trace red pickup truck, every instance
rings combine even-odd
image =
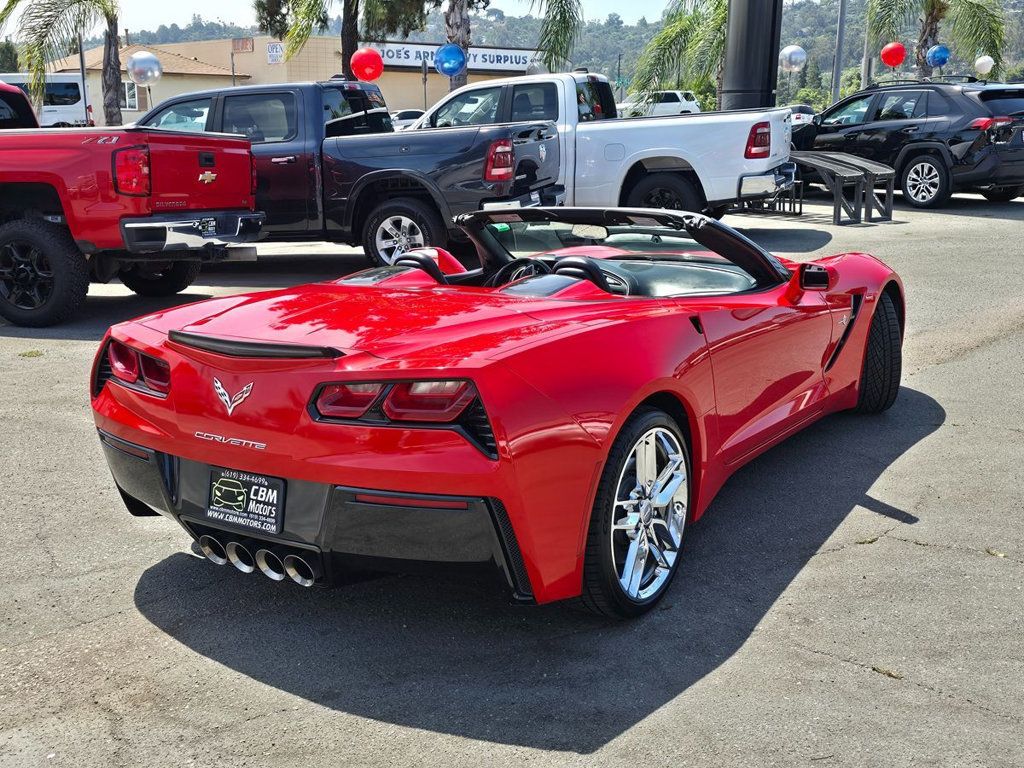
[[[117,275],[128,288],[144,296],[172,295],[186,288],[197,277],[202,261],[228,258],[228,245],[254,241],[261,233],[263,214],[254,212],[255,168],[248,140],[238,137],[130,127],[115,128],[0,131],[0,286],[0,316],[18,325],[45,326],[67,320],[84,301],[90,280],[104,283]]]

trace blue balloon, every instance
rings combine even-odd
[[[454,43],[447,43],[436,50],[434,58],[434,67],[441,74],[447,77],[453,77],[461,73],[466,67],[467,61],[466,54],[460,46]]]
[[[931,67],[942,67],[947,63],[951,55],[948,47],[941,44],[930,47],[926,53],[926,62]]]

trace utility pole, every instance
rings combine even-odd
[[[832,102],[835,103],[839,98],[843,56],[846,16],[847,0],[839,0],[839,8],[838,23],[836,39],[836,47],[832,77]]]
[[[871,66],[872,60],[871,53],[870,36],[865,19],[864,47],[861,65],[861,87],[862,89],[867,87],[871,78]]]
[[[621,62],[623,53],[619,52],[618,55],[617,66],[616,83],[618,90],[618,100],[621,102],[623,99],[623,90],[621,76]]]
[[[82,97],[84,113],[84,126],[88,126],[90,118],[89,113],[89,102],[87,90],[86,75],[86,69],[84,56],[83,41],[81,33],[79,31],[78,40],[78,49],[79,55],[80,73],[82,84]]]

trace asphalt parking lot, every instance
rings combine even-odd
[[[634,623],[609,624],[559,606],[511,607],[488,585],[425,577],[383,577],[329,590],[307,590],[216,566],[192,556],[184,533],[165,518],[132,518],[123,509],[94,435],[86,386],[92,356],[107,325],[176,302],[139,299],[118,283],[95,287],[79,320],[50,330],[0,326],[0,573],[0,766],[412,765],[1017,766],[1024,764],[1024,285],[1024,200],[1002,206],[964,195],[941,213],[897,209],[894,223],[833,228],[824,205],[812,204],[802,220],[731,215],[726,221],[774,251],[800,259],[855,249],[875,253],[900,271],[907,286],[908,317],[902,394],[883,417],[832,416],[771,451],[734,475],[690,536],[682,571],[659,610]],[[259,264],[228,264],[206,271],[182,300],[328,278],[363,266],[361,256],[343,248],[263,246]]]

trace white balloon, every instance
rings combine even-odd
[[[974,65],[977,72],[982,75],[988,75],[994,67],[995,62],[991,56],[984,55],[977,58]]]
[[[140,86],[153,85],[162,75],[162,66],[157,58],[153,53],[146,51],[138,51],[127,57],[126,66],[128,75],[132,82]]]
[[[803,68],[807,59],[806,51],[801,47],[797,45],[789,45],[782,49],[779,56],[779,65],[782,70],[788,72],[796,72]]]

